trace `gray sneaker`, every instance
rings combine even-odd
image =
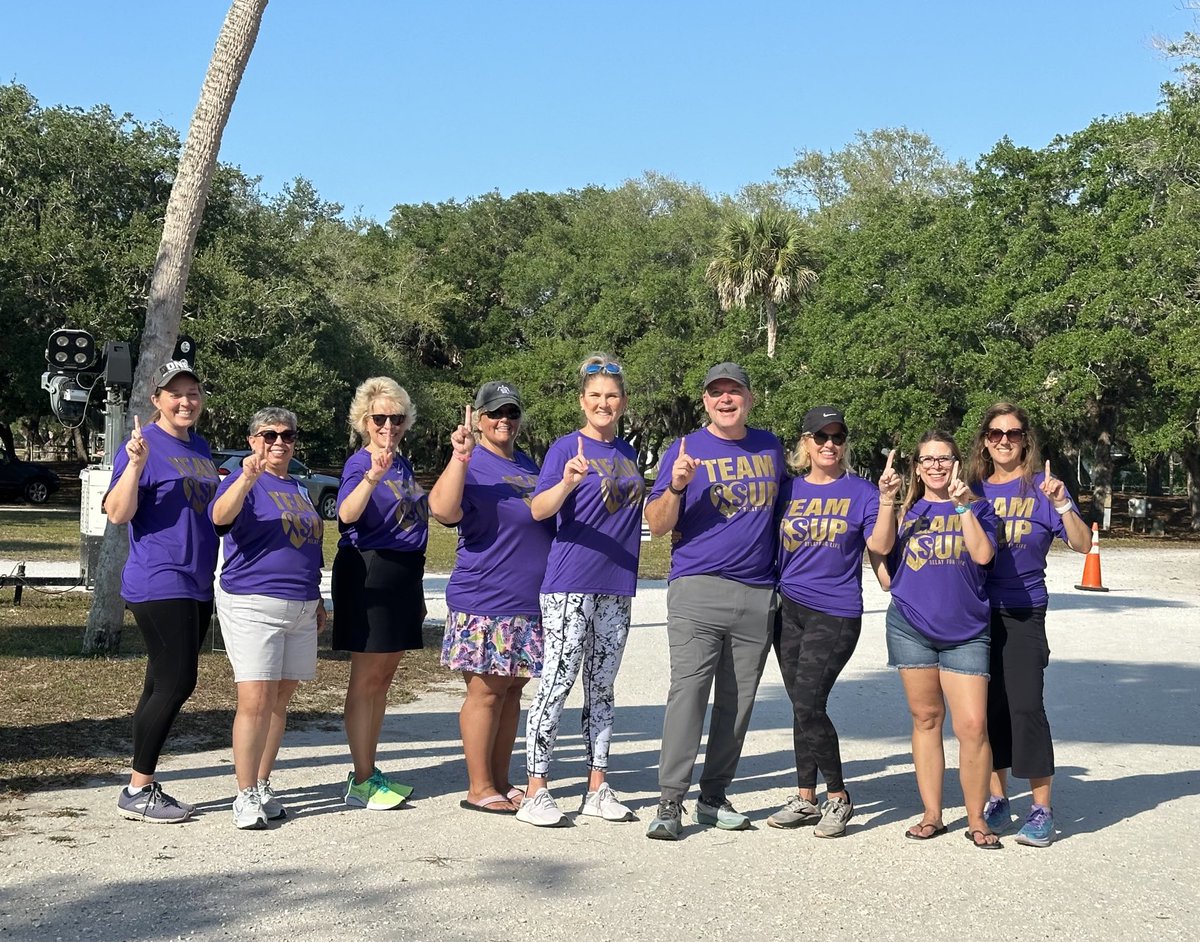
[[[659,803],[655,818],[651,822],[647,830],[647,837],[651,839],[677,841],[681,835],[682,828],[681,815],[684,809],[680,802],[663,798]]]
[[[821,806],[821,819],[814,829],[814,836],[821,838],[829,838],[841,836],[845,833],[847,823],[853,815],[854,806],[847,796],[847,799],[833,798],[827,799]]]
[[[158,782],[152,782],[133,795],[129,795],[125,788],[121,789],[118,801],[118,812],[125,818],[153,823],[179,823],[186,820],[192,812],[192,806],[186,806],[164,792]]]
[[[791,829],[815,824],[821,820],[821,812],[815,803],[797,794],[790,797],[785,805],[767,819],[767,823],[770,827],[787,829]]]
[[[269,779],[265,780],[259,779],[257,785],[261,806],[268,821],[284,820],[287,816],[287,811],[278,800]]]
[[[741,830],[748,829],[751,825],[749,818],[735,810],[732,805],[725,797],[713,798],[702,796],[697,800],[696,811],[696,819],[699,824],[714,825],[721,830]]]
[[[238,829],[251,830],[259,830],[267,828],[267,818],[261,803],[258,790],[256,786],[244,788],[235,798],[232,805],[234,823]]]

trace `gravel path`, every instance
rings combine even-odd
[[[1200,734],[1200,551],[1114,547],[1102,555],[1107,594],[1076,592],[1083,558],[1062,552],[1052,556],[1048,700],[1057,743],[1056,817],[1060,839],[1047,850],[1006,843],[1002,853],[978,853],[961,837],[965,823],[954,771],[946,777],[948,835],[923,845],[902,839],[902,831],[921,811],[909,757],[909,723],[898,678],[884,666],[883,617],[887,597],[869,584],[862,642],[830,699],[857,812],[844,839],[820,841],[809,831],[770,830],[764,821],[792,787],[790,711],[774,662],[768,664],[732,801],[755,820],[755,830],[731,834],[687,824],[681,843],[649,842],[643,835],[657,796],[655,768],[667,680],[663,583],[642,584],[621,676],[611,781],[642,821],[618,825],[583,818],[570,828],[540,831],[504,817],[468,813],[457,807],[466,783],[456,731],[460,687],[453,681],[388,715],[379,763],[394,777],[417,786],[411,807],[388,814],[346,810],[339,789],[349,766],[339,728],[290,732],[274,780],[294,816],[267,832],[237,832],[227,811],[235,787],[227,750],[168,758],[161,773],[168,789],[199,805],[198,817],[183,826],[154,827],[117,818],[113,782],[32,796],[0,807],[0,940],[193,939],[326,940],[360,938],[507,940],[886,939],[1200,939]],[[555,791],[564,809],[576,810],[584,778],[575,692],[556,756]],[[1013,805],[1023,815],[1029,794],[1019,791]]]

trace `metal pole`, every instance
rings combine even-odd
[[[122,388],[115,385],[107,387],[105,415],[105,442],[102,466],[107,467],[112,467],[116,452],[120,448],[125,436],[125,396]]]

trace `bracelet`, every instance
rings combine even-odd
[[[972,509],[969,505],[955,505],[955,512],[960,515],[965,513]]]
[[[364,475],[363,479],[373,487],[377,486],[381,479],[373,479],[368,475]]]
[[[1061,517],[1075,508],[1069,499],[1066,503],[1061,506],[1054,506],[1054,509]]]
[[[455,452],[451,454],[454,459],[464,463],[469,463],[470,459],[470,454],[463,455]]]
[[[668,484],[668,491],[676,496],[681,497],[686,493],[686,487],[682,489],[676,489],[673,484]]]

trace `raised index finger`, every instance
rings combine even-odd
[[[960,463],[956,460],[953,464],[952,468],[951,477],[952,481],[957,481],[959,479],[960,469]]]
[[[1048,483],[1052,478],[1052,474],[1051,470],[1050,461],[1047,459],[1045,462],[1045,479]]]
[[[584,459],[584,443],[583,436],[579,435],[577,440],[578,442],[578,447],[577,456]]]
[[[468,404],[465,410],[465,425],[469,431],[472,427],[472,406]]]
[[[883,476],[887,476],[893,469],[893,463],[896,449],[889,449],[883,472]]]
[[[134,423],[134,432],[139,436],[141,435],[141,431],[140,418],[138,414],[134,413],[133,417]]]

